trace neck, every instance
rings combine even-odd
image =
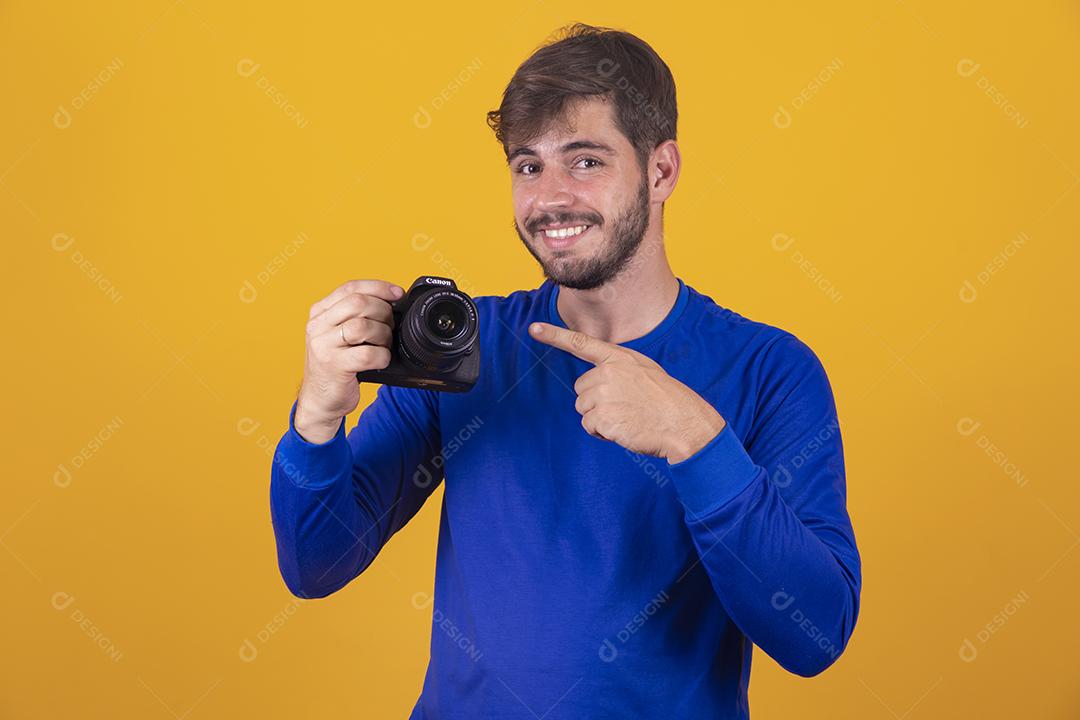
[[[557,302],[557,308],[560,316],[569,328],[611,343],[627,342],[643,336],[660,324],[670,311],[678,295],[679,285],[667,260],[660,229],[650,227],[637,252],[619,275],[599,288],[583,291],[560,286]]]

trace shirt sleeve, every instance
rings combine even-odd
[[[670,475],[685,511],[685,520],[711,583],[732,620],[751,641],[792,673],[810,677],[826,669],[843,652],[857,622],[861,584],[860,559],[846,505],[846,482],[842,443],[832,390],[822,364],[809,347],[788,332],[768,345],[760,362],[760,382],[754,418],[744,439],[729,424],[693,456],[669,466]]]
[[[323,443],[310,443],[295,430],[296,401],[290,411],[288,428],[276,447],[271,470],[270,507],[280,572],[288,589],[299,598],[320,598],[338,591],[367,568],[390,537],[411,519],[443,479],[438,416],[438,399],[433,391],[382,385],[347,437],[344,418],[334,437]]]

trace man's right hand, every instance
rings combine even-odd
[[[331,439],[336,433],[343,418],[359,405],[360,393],[356,372],[386,368],[390,362],[393,319],[390,303],[405,295],[402,287],[380,280],[349,280],[311,307],[306,330],[306,355],[303,381],[299,392],[294,424],[298,433],[309,442],[322,443]]]

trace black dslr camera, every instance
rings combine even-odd
[[[473,300],[457,288],[453,280],[434,276],[418,277],[403,297],[391,304],[394,322],[390,364],[384,369],[357,372],[357,381],[451,392],[466,392],[474,386],[479,374],[480,360],[478,313]]]

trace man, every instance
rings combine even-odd
[[[508,157],[516,231],[547,277],[536,289],[478,298],[482,368],[477,386],[462,395],[383,386],[347,436],[343,418],[359,404],[355,372],[388,365],[392,302],[403,288],[379,280],[350,280],[310,308],[304,379],[272,466],[271,499],[280,570],[289,589],[299,597],[323,597],[340,589],[367,568],[389,538],[409,521],[441,480],[445,485],[438,543],[430,663],[412,718],[745,718],[752,645],[757,645],[792,673],[811,677],[829,666],[845,648],[856,621],[861,583],[860,561],[847,509],[843,452],[831,386],[817,356],[794,335],[722,308],[672,274],[663,246],[662,207],[679,179],[675,87],[669,69],[645,42],[626,33],[578,25],[520,66],[488,120]]]

